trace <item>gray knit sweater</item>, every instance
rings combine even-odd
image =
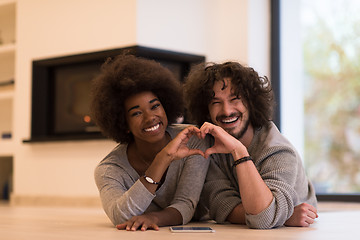
[[[122,223],[134,216],[140,215],[146,212],[160,211],[165,208],[170,207],[177,209],[181,213],[183,220],[183,225],[191,220],[198,202],[205,179],[209,164],[209,161],[205,159],[200,155],[196,155],[174,161],[170,165],[166,174],[166,180],[157,191],[155,195],[148,191],[139,179],[140,177],[130,164],[127,157],[127,144],[120,144],[108,155],[99,163],[95,170],[95,181],[99,190],[102,203],[104,210],[114,225]],[[187,145],[191,148],[197,148],[205,151],[205,142],[194,137],[192,137]],[[176,125],[166,128],[172,139],[187,125]]]
[[[306,202],[316,207],[317,202],[312,184],[308,180],[306,176],[302,161],[295,149],[285,137],[281,134],[272,122],[269,128],[264,127],[256,131],[253,139],[248,149],[249,153],[252,157],[255,165],[262,178],[271,191],[274,197],[272,202],[267,208],[257,215],[246,214],[246,223],[249,227],[254,228],[266,229],[281,226],[293,213],[294,207],[299,204]],[[210,213],[210,217],[219,223],[225,222],[227,217],[230,213],[241,201],[236,172],[232,165],[234,161],[231,154],[212,154],[210,164],[201,200],[203,204],[209,207]],[[209,144],[212,145],[213,139],[209,139]]]

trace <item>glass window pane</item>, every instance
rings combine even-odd
[[[354,0],[301,0],[301,19],[303,62],[303,69],[304,133],[304,162],[308,174],[315,186],[318,193],[360,193],[360,187],[360,13],[360,1]]]

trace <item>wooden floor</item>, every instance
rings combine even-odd
[[[224,225],[208,223],[192,223],[188,225],[199,225],[210,226],[215,229],[216,233],[171,233],[167,227],[163,227],[158,231],[134,232],[120,231],[114,228],[104,213],[102,209],[94,208],[30,207],[15,207],[4,204],[0,204],[0,240],[56,240],[75,239],[80,240],[85,239],[89,240],[93,239],[100,240],[123,239],[130,240],[134,239],[139,240],[144,239],[148,240],[177,239],[195,240],[204,239],[209,240],[214,239],[218,240],[231,239],[237,240],[248,239],[258,240],[263,239],[269,240],[276,239],[291,239],[322,240],[339,239],[343,240],[354,239],[360,239],[360,204],[342,204],[338,205],[328,204],[320,204],[319,217],[314,225],[308,228],[283,227],[269,230],[259,230],[249,229],[245,226],[235,225],[230,224]]]

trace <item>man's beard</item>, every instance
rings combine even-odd
[[[251,120],[247,119],[243,128],[241,129],[240,130],[238,133],[234,133],[230,130],[229,132],[228,130],[228,133],[237,139],[241,139],[244,135],[248,129],[250,122],[250,121]]]

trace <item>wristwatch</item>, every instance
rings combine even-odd
[[[159,185],[161,183],[159,182],[154,181],[151,177],[145,175],[143,176],[146,181],[151,184]]]

